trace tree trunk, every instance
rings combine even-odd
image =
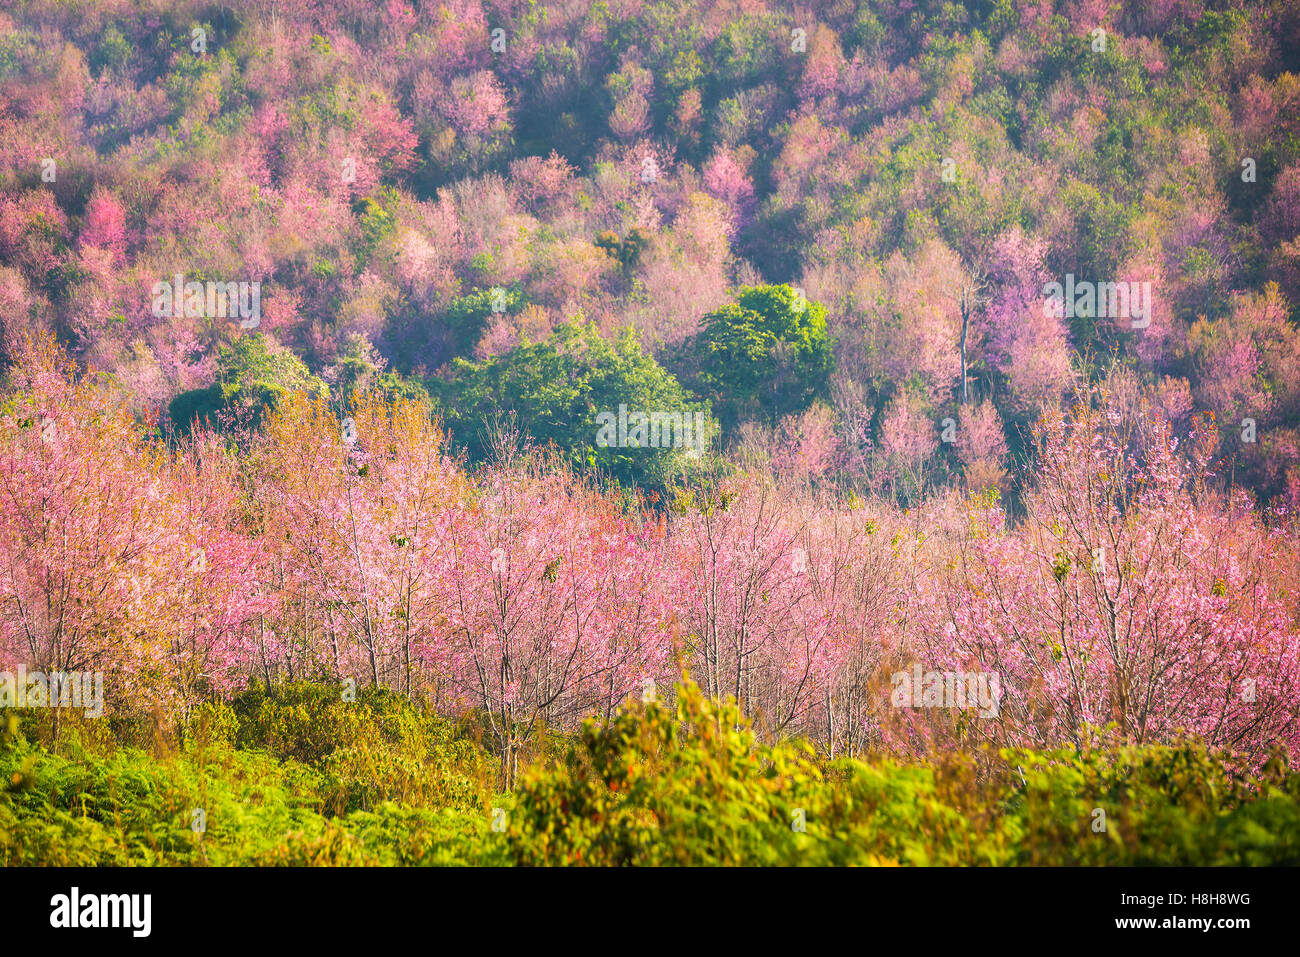
[[[961,316],[962,320],[960,341],[961,383],[961,403],[964,407],[968,400],[967,371],[967,340],[970,311],[969,296],[967,288],[963,288],[961,298]]]

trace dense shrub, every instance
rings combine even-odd
[[[1259,865],[1300,864],[1300,778],[1279,755],[1250,778],[1237,774],[1230,755],[1211,753],[1198,744],[1041,751],[1003,749],[942,755],[923,765],[880,758],[827,760],[803,741],[761,746],[733,703],[716,704],[689,682],[679,686],[674,707],[629,705],[607,722],[589,722],[560,761],[538,761],[513,795],[478,795],[465,770],[489,759],[464,742],[440,757],[437,719],[395,700],[358,704],[353,725],[325,714],[321,723],[344,738],[315,737],[310,763],[273,753],[290,741],[301,747],[300,710],[308,701],[327,710],[331,689],[285,688],[279,705],[258,689],[240,701],[257,718],[234,736],[250,746],[235,749],[214,721],[177,753],[162,756],[130,747],[99,754],[68,735],[56,751],[24,740],[17,713],[8,714],[0,751],[0,864],[551,865]],[[197,809],[205,815],[202,833],[193,828]],[[358,777],[344,782],[341,765]]]
[[[564,768],[538,772],[524,781],[511,817],[509,851],[522,864],[934,865],[1078,864],[1143,865],[1300,864],[1300,778],[1279,756],[1251,782],[1234,777],[1230,755],[1211,754],[1198,744],[1077,751],[1005,750],[935,756],[929,764],[902,764],[886,759],[821,763],[808,745],[792,742],[760,747],[734,703],[716,704],[689,684],[680,689],[675,711],[656,705],[624,711],[607,725],[588,724]]]
[[[725,423],[730,426],[743,418],[764,417],[776,418],[801,411],[815,398],[825,395],[834,360],[824,305],[806,298],[802,291],[783,285],[766,285],[741,289],[737,300],[702,317],[700,332],[692,344],[703,386],[718,407]]]
[[[236,729],[228,741],[241,750],[265,750],[281,761],[293,760],[309,765],[323,774],[321,791],[323,806],[344,812],[361,808],[369,809],[387,800],[469,810],[482,807],[490,774],[483,755],[468,741],[458,737],[456,723],[413,705],[397,694],[371,687],[361,689],[354,702],[346,701],[340,687],[301,683],[274,685],[256,684],[232,700],[231,705],[208,705],[197,720],[202,721],[207,714],[234,716]]]
[[[603,338],[591,324],[563,324],[545,342],[524,345],[504,355],[479,362],[458,361],[446,382],[435,384],[439,413],[476,462],[488,457],[497,425],[516,428],[540,444],[553,444],[573,466],[599,471],[625,485],[662,490],[673,480],[694,469],[707,457],[690,452],[711,452],[713,432],[701,437],[691,432],[692,446],[685,446],[680,429],[656,428],[653,435],[627,441],[601,426],[624,409],[628,415],[677,416],[690,431],[697,415],[712,429],[708,405],[693,401],[675,378],[643,351],[636,335],[629,329],[613,342]]]

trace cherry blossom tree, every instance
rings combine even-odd
[[[1178,455],[1167,425],[1153,417],[1138,435],[1116,435],[1098,410],[1081,409],[1073,417],[1053,416],[1041,428],[1042,464],[1020,528],[1007,530],[1000,508],[987,505],[973,514],[959,566],[927,598],[934,611],[933,624],[918,646],[927,659],[943,666],[984,670],[1001,676],[1001,700],[996,717],[970,723],[970,732],[981,738],[1040,746],[1065,741],[1083,745],[1109,723],[1122,738],[1138,742],[1168,741],[1181,732],[1197,733],[1214,746],[1232,747],[1257,762],[1275,741],[1294,747],[1299,731],[1295,703],[1300,638],[1280,596],[1269,587],[1280,552],[1238,501],[1220,501],[1199,491],[1207,459],[1203,440],[1191,457]]]
[[[518,772],[518,748],[545,727],[573,728],[576,719],[596,711],[608,716],[630,693],[652,689],[670,676],[671,647],[667,640],[671,592],[663,586],[662,533],[654,527],[627,523],[600,495],[571,480],[557,462],[540,463],[514,454],[483,475],[476,504],[447,529],[451,567],[445,589],[446,647],[440,658],[453,688],[464,702],[482,710],[500,749],[503,786],[511,786]]]
[[[76,380],[56,346],[46,341],[35,343],[23,357],[0,431],[0,496],[0,652],[6,665],[25,663],[35,671],[105,671],[108,696],[119,707],[149,711],[154,703],[181,714],[202,693],[225,688],[242,667],[247,623],[256,610],[257,546],[232,526],[233,484],[223,479],[216,447],[193,448],[178,457],[146,439],[110,392],[91,379]]]

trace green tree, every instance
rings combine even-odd
[[[420,382],[387,368],[387,363],[363,337],[355,335],[347,342],[334,364],[323,373],[330,384],[331,397],[342,408],[350,407],[356,395],[379,393],[389,400],[400,399],[419,403],[429,408],[431,402],[428,392]]]
[[[521,310],[527,301],[520,289],[516,287],[506,288],[495,287],[483,289],[476,289],[469,293],[455,298],[448,305],[441,321],[446,331],[446,341],[454,355],[465,355],[473,349],[485,330],[489,317],[496,311],[514,315]]]
[[[833,343],[828,331],[825,308],[788,285],[765,285],[742,288],[737,303],[725,305],[705,316],[692,348],[699,366],[699,379],[727,428],[744,419],[765,416],[773,419],[805,408],[815,399],[826,395],[828,378],[833,368]]]
[[[695,459],[689,447],[668,447],[667,431],[661,427],[656,448],[632,435],[625,444],[618,444],[617,427],[601,430],[625,408],[628,413],[654,414],[662,421],[679,415],[693,425],[698,411],[711,426],[707,405],[694,402],[674,377],[643,352],[634,330],[626,329],[613,341],[603,338],[592,323],[568,323],[558,327],[544,343],[525,343],[508,353],[477,363],[457,359],[449,381],[432,383],[438,409],[455,438],[466,447],[472,460],[485,458],[494,425],[513,415],[519,428],[539,444],[553,444],[577,467],[600,470],[622,484],[661,490]]]
[[[219,350],[215,382],[207,388],[186,391],[176,396],[169,405],[169,417],[178,430],[188,431],[197,418],[217,427],[234,424],[256,426],[268,408],[273,408],[282,396],[290,392],[305,392],[316,397],[329,393],[326,384],[310,372],[298,357],[264,335],[256,334],[241,337]]]

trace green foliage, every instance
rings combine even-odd
[[[427,389],[419,382],[390,369],[382,368],[382,363],[362,337],[356,336],[349,340],[342,353],[334,364],[331,391],[332,397],[343,406],[349,406],[357,395],[377,394],[389,401],[401,400],[415,402],[429,408],[431,401]]]
[[[642,253],[653,242],[650,233],[641,227],[637,226],[628,231],[627,235],[621,239],[613,230],[602,231],[593,239],[593,244],[618,261],[626,271],[634,268],[639,261]]]
[[[1276,757],[1257,780],[1248,783],[1232,775],[1227,756],[1207,753],[1200,745],[1125,747],[1104,751],[1005,751],[932,756],[928,764],[900,764],[890,760],[821,762],[805,743],[759,746],[734,703],[715,704],[690,683],[680,686],[675,712],[656,705],[625,710],[604,726],[589,722],[564,766],[526,777],[511,818],[509,853],[520,864],[947,865],[1203,865],[1300,863],[1300,777]]]
[[[90,58],[89,66],[97,72],[104,70],[119,71],[126,67],[132,56],[132,46],[116,26],[110,26],[102,35]]]
[[[401,201],[398,192],[391,187],[383,186],[377,190],[375,195],[362,198],[357,205],[356,211],[359,217],[360,235],[357,248],[357,255],[360,262],[369,263],[380,246],[395,233],[397,224],[396,210]]]
[[[729,427],[746,418],[761,416],[775,418],[804,409],[816,398],[823,397],[833,365],[832,341],[827,327],[825,306],[807,299],[788,285],[763,285],[741,289],[737,303],[726,305],[706,315],[692,346],[700,366],[700,380],[709,393],[725,425]]]
[[[589,721],[580,736],[580,752],[573,752],[562,769],[526,777],[511,820],[509,849],[518,864],[755,864],[791,861],[811,839],[786,825],[820,776],[810,748],[785,745],[760,753],[735,704],[713,705],[691,684],[682,688],[675,713],[657,706],[622,712],[605,727]]]
[[[473,460],[485,458],[493,420],[514,413],[520,428],[540,444],[552,444],[576,467],[601,471],[622,484],[662,490],[689,462],[684,449],[600,446],[598,415],[605,411],[617,416],[621,404],[631,411],[690,415],[707,409],[692,401],[676,379],[643,351],[634,331],[626,329],[613,341],[603,338],[592,324],[569,323],[558,327],[545,343],[523,345],[503,355],[478,363],[457,361],[450,381],[436,384],[439,411],[456,439],[467,447]]]
[[[191,716],[184,747],[177,753],[111,747],[105,755],[66,735],[57,751],[33,745],[17,733],[18,714],[10,714],[0,745],[0,865],[249,864],[454,864],[483,858],[478,845],[486,828],[490,761],[475,745],[456,736],[455,726],[389,692],[362,691],[355,702],[344,702],[338,687],[298,684],[251,688],[228,704],[210,703]],[[203,811],[203,831],[194,829],[195,810]]]
[[[238,730],[226,740],[241,750],[265,750],[281,761],[293,760],[321,770],[323,805],[341,811],[372,808],[385,801],[398,800],[468,811],[483,804],[491,771],[480,752],[471,743],[458,737],[456,724],[413,706],[396,693],[368,688],[360,690],[354,703],[344,700],[341,686],[298,684],[272,686],[256,685],[236,697],[229,708]],[[211,705],[204,710],[222,714],[223,705]],[[227,720],[218,717],[216,726],[226,728]]]
[[[178,394],[169,405],[169,417],[178,430],[188,430],[197,418],[217,427],[233,422],[254,425],[289,392],[305,392],[315,397],[328,393],[325,383],[311,373],[299,358],[262,334],[243,335],[228,345],[222,346],[218,355],[216,380],[212,386]]]
[[[462,356],[470,353],[485,331],[487,321],[494,311],[510,314],[518,313],[528,301],[517,286],[506,289],[476,289],[468,294],[457,297],[450,302],[440,319],[446,340],[453,354]]]
[[[1210,866],[1300,865],[1300,776],[1276,755],[1254,781],[1246,782],[1232,774],[1226,756],[1212,754],[1196,744],[1179,747],[1129,747],[1083,753],[1066,749],[1044,752],[1002,751],[1006,767],[1017,769],[1024,781],[1006,796],[1007,823],[1018,840],[1010,863],[1063,865]],[[1100,830],[1100,811],[1105,812],[1105,831]]]
[[[760,744],[734,702],[714,703],[688,680],[678,687],[673,706],[629,704],[607,723],[589,722],[558,761],[548,756],[528,771],[515,795],[493,795],[480,783],[491,776],[491,759],[444,720],[390,692],[364,691],[347,703],[335,686],[297,684],[250,688],[227,704],[209,703],[192,715],[180,750],[118,747],[75,732],[46,747],[29,741],[20,730],[39,726],[31,712],[9,712],[0,725],[0,866],[231,865],[896,865],[1300,865],[1300,776],[1278,755],[1248,780],[1235,773],[1230,758],[1195,745],[953,752],[913,764],[884,759],[826,761],[803,741]],[[505,831],[490,830],[494,807],[504,812]],[[201,808],[204,828],[192,827]]]

